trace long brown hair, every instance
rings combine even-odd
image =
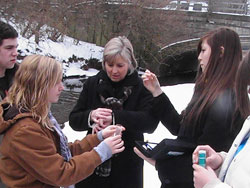
[[[250,53],[249,51],[243,59],[238,70],[236,77],[236,105],[240,112],[242,116],[242,117],[247,118],[250,114],[250,103],[248,95],[247,86],[249,86],[250,84]]]
[[[184,120],[191,122],[191,121],[195,124],[199,119],[204,111],[211,105],[222,91],[228,88],[234,88],[235,80],[236,73],[240,62],[242,58],[242,51],[240,41],[238,34],[234,31],[228,28],[220,28],[210,32],[201,38],[198,45],[197,51],[199,56],[202,49],[201,45],[203,41],[207,42],[211,49],[211,54],[208,63],[204,72],[203,73],[199,65],[195,86],[194,93],[190,103],[187,108],[189,108],[188,112],[186,112],[186,116]],[[222,52],[222,48],[224,49]]]
[[[9,90],[8,95],[6,99],[9,104],[16,107],[21,111],[31,112],[34,119],[35,119],[44,126],[50,129],[52,126],[47,116],[49,111],[48,92],[49,89],[54,86],[62,79],[62,67],[60,63],[54,59],[47,57],[39,55],[32,55],[24,58],[18,70],[15,75],[13,83]]]

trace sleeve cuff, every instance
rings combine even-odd
[[[115,125],[115,115],[112,111],[112,125]]]
[[[92,111],[90,111],[88,118],[88,127],[93,128],[94,124],[94,123],[91,122],[91,115]]]
[[[97,136],[99,140],[99,141],[103,141],[104,139],[102,134],[102,130],[98,132],[97,131]]]
[[[104,142],[103,141],[96,147],[94,147],[94,150],[98,153],[100,157],[102,162],[106,161],[107,160],[112,157],[112,152],[108,145]]]

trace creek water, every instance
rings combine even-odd
[[[56,119],[57,119],[58,123],[63,124],[63,123],[68,121],[70,112],[71,112],[77,101],[79,97],[80,93],[82,89],[83,84],[86,80],[88,78],[65,78],[67,79],[63,79],[64,90],[61,94],[58,102],[53,104],[52,103],[51,110],[52,112]]]
[[[56,119],[57,119],[58,123],[62,124],[63,123],[68,121],[69,115],[72,110],[74,106],[75,105],[80,93],[78,92],[72,91],[68,91],[66,90],[62,92],[59,100],[58,103],[52,104],[51,109],[52,112]]]

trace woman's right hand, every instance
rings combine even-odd
[[[213,169],[211,169],[208,165],[207,168],[205,168],[197,164],[193,164],[193,170],[194,168],[193,177],[194,187],[197,188],[203,188],[206,184],[215,179],[217,179],[217,177]]]
[[[206,152],[206,166],[208,166],[212,168],[214,170],[215,170],[221,166],[223,161],[222,157],[214,150],[208,145],[202,145],[200,146],[199,146],[194,150],[193,155],[193,163],[196,164],[198,163],[198,154],[199,150],[205,150]]]
[[[155,74],[151,72],[148,70],[145,71],[145,74],[142,75],[143,83],[146,88],[151,92],[154,97],[155,97],[159,96],[162,92],[159,82]]]
[[[134,151],[138,156],[144,160],[145,160],[152,165],[155,166],[156,161],[154,160],[155,159],[149,158],[144,155],[135,147],[134,146]]]
[[[124,141],[121,139],[121,135],[114,135],[116,136],[111,136],[105,139],[104,139],[103,143],[104,142],[108,145],[112,152],[112,154],[120,153],[121,152],[125,149],[124,145]]]

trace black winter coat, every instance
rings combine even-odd
[[[2,78],[0,78],[0,98],[4,99],[6,96],[8,90],[12,84],[13,79],[16,72],[18,68],[18,64],[15,64],[13,68],[11,69],[6,69],[5,76]]]
[[[207,109],[200,119],[199,124],[194,126],[181,123],[182,118],[175,109],[166,95],[162,94],[154,99],[153,110],[153,114],[158,117],[165,127],[174,135],[178,136],[178,138],[197,145],[209,145],[217,151],[228,151],[232,143],[242,126],[244,120],[242,118],[238,117],[234,119],[235,111],[235,99],[233,90],[228,89],[221,93],[211,106],[207,108]],[[187,188],[193,186],[192,153],[185,153],[184,155],[176,156],[172,156],[166,155],[165,159],[156,160],[156,168],[163,187]],[[232,130],[231,127],[233,119],[236,120],[234,122]]]
[[[111,159],[112,167],[111,176],[104,178],[94,177],[95,175],[82,182],[81,187],[95,187],[126,188],[128,187],[133,188],[142,188],[142,179],[143,161],[134,153],[133,148],[135,145],[135,140],[143,140],[143,133],[152,133],[156,128],[158,124],[158,120],[151,115],[149,111],[152,107],[153,96],[143,85],[142,81],[137,72],[126,76],[125,79],[117,83],[112,82],[104,71],[100,71],[97,75],[89,78],[85,83],[77,103],[70,114],[69,119],[70,126],[75,130],[78,131],[88,130],[88,134],[92,132],[88,125],[88,118],[91,111],[101,107],[105,107],[101,102],[99,94],[120,98],[118,97],[125,86],[132,86],[132,92],[124,103],[122,110],[113,110],[115,121],[115,123],[123,125],[126,129],[122,135],[122,139],[124,140],[125,150],[121,153]],[[104,80],[104,83],[100,84],[100,80]]]

